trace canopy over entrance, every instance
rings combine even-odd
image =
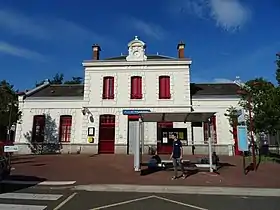
[[[140,118],[142,121],[143,122],[161,122],[165,121],[170,122],[206,122],[216,113],[214,112],[175,112],[165,113],[151,112],[149,113],[140,113]]]
[[[189,122],[208,122],[210,119],[215,113],[216,112],[169,112],[165,113],[157,112],[147,112],[145,113],[139,113],[140,118],[139,119],[139,123],[138,138],[136,139],[134,159],[134,170],[137,171],[141,171],[142,160],[142,156],[144,148],[144,129],[143,124],[146,122],[184,122],[184,123]],[[210,137],[208,141],[209,151],[209,168],[211,172],[213,171],[212,162],[212,145],[211,145],[213,137],[213,132],[210,132]]]

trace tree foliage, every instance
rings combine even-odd
[[[65,80],[64,84],[82,84],[83,83],[82,78],[83,77],[72,77],[72,80],[66,81]]]
[[[1,138],[3,138],[3,132],[6,133],[8,127],[14,124],[20,119],[21,113],[18,108],[18,97],[15,90],[14,89],[13,85],[12,85],[5,80],[0,81],[0,99],[1,97],[0,104],[0,122]]]
[[[277,64],[276,73],[276,77],[277,85],[274,85],[272,82],[268,81],[263,78],[258,78],[251,80],[247,81],[241,88],[240,94],[241,96],[240,104],[247,112],[252,111],[252,119],[254,132],[259,133],[259,132],[274,133],[280,129],[280,68],[280,58],[278,55],[276,63]],[[247,121],[248,125],[251,124],[247,116]]]
[[[231,127],[235,127],[233,126],[238,124],[237,117],[238,109],[236,107],[230,106],[226,111],[225,115],[228,119]]]
[[[62,84],[82,84],[83,82],[82,77],[72,77],[72,80],[64,81],[64,75],[60,73],[56,73],[52,79],[49,79],[49,83],[52,84],[59,84],[57,85]],[[43,84],[44,82],[45,81],[40,81],[42,82],[36,83],[36,87],[37,87]]]

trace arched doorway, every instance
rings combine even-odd
[[[114,154],[115,148],[115,115],[100,115],[99,135],[98,153],[101,154]]]

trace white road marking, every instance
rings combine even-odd
[[[52,210],[59,210],[60,209],[67,203],[72,199],[74,198],[77,193],[74,193],[72,194],[63,201],[56,207]]]
[[[0,194],[0,199],[10,199],[27,200],[40,200],[53,201],[57,200],[63,196],[64,195],[54,194],[42,194],[24,193],[3,193],[5,194]],[[1,207],[0,209],[2,210]]]
[[[177,201],[173,200],[158,196],[154,196],[154,198],[155,198],[166,201],[172,203],[177,204],[183,206],[189,207],[197,210],[208,210],[208,209],[193,205]]]
[[[5,184],[9,184],[26,185],[32,185],[49,186],[53,186],[68,185],[72,185],[76,183],[76,181],[42,181],[44,182],[36,181],[26,181],[10,180],[4,180],[0,182],[1,183]]]
[[[109,208],[118,206],[131,203],[144,200],[150,199],[156,197],[154,196],[146,196],[148,197],[144,197],[130,200],[125,201],[112,204],[102,206],[91,209],[92,210],[99,210]]]
[[[3,210],[44,210],[48,207],[46,206],[30,205],[10,204],[0,204],[0,209]]]

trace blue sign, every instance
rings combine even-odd
[[[150,110],[123,110],[123,115],[137,115],[143,113],[148,113],[152,111]]]
[[[248,141],[247,130],[247,126],[237,126],[237,130],[238,146],[238,150],[241,151],[248,151],[249,147],[248,149]]]

